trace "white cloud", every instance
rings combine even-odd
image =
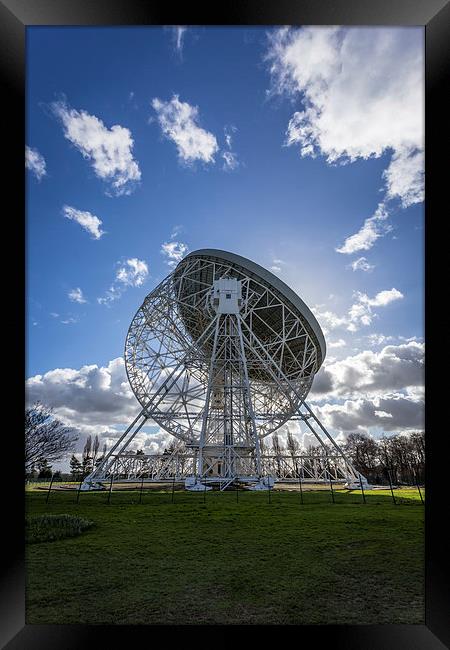
[[[300,29],[282,28],[271,35],[267,58],[272,76],[272,92],[285,93],[302,104],[302,110],[295,111],[288,124],[285,144],[299,146],[301,156],[325,156],[327,163],[346,163],[380,156],[386,153],[392,153],[391,161],[383,176],[386,191],[385,199],[372,218],[367,219],[359,232],[348,238],[338,252],[350,253],[371,248],[377,239],[387,233],[384,222],[389,214],[383,202],[398,198],[404,208],[423,200],[424,90],[424,53],[423,30],[408,28],[350,27],[305,27]]]
[[[319,321],[325,334],[332,330],[344,327],[351,332],[355,332],[362,326],[368,326],[376,316],[372,307],[384,307],[391,303],[404,297],[402,293],[393,287],[391,290],[384,290],[378,293],[372,298],[361,292],[355,292],[353,297],[357,299],[351,306],[345,316],[340,316],[328,310],[321,311],[321,305],[312,308],[313,313]]]
[[[152,99],[152,106],[156,113],[159,124],[164,135],[176,144],[180,160],[188,164],[198,160],[208,163],[215,163],[214,156],[218,149],[217,141],[215,136],[198,125],[198,107],[192,106],[186,102],[181,102],[178,95],[174,95],[171,100],[164,102],[157,98]]]
[[[389,213],[384,203],[380,203],[375,212],[370,218],[366,219],[360,230],[356,233],[348,237],[340,248],[335,248],[336,252],[347,254],[352,254],[364,250],[369,250],[374,244],[376,240],[392,230],[392,226],[386,223]]]
[[[395,152],[389,165],[382,175],[385,180],[387,190],[386,195],[388,199],[393,199],[397,198],[401,200],[402,207],[406,208],[413,204],[422,202],[424,198],[424,151],[419,149],[415,150],[406,148]]]
[[[329,310],[321,311],[319,307],[312,307],[312,311],[316,317],[319,321],[322,329],[326,335],[329,330],[333,330],[340,327],[347,325],[348,321],[347,317],[341,317]]]
[[[44,158],[37,149],[34,149],[26,145],[25,148],[25,167],[31,171],[36,177],[39,182],[47,174],[46,167],[46,163]]]
[[[177,236],[183,232],[184,228],[182,225],[175,225],[172,229],[172,231],[170,235],[170,239],[172,240],[176,238]]]
[[[141,286],[144,282],[148,274],[148,267],[145,261],[136,258],[132,258],[125,261],[120,267],[117,272],[116,277],[117,280],[127,286]]]
[[[236,153],[229,151],[223,151],[221,155],[224,160],[223,169],[226,171],[233,171],[239,167],[239,164]]]
[[[314,409],[323,420],[324,424],[331,429],[347,432],[375,427],[387,431],[424,429],[424,344],[411,341],[411,343],[385,346],[380,352],[364,351],[321,368],[314,381],[310,399],[315,404]]]
[[[82,211],[68,205],[64,205],[62,210],[65,217],[76,222],[84,229],[91,234],[93,239],[99,239],[105,232],[99,227],[102,225],[102,221],[96,216],[87,211]]]
[[[162,244],[160,252],[164,255],[166,259],[166,263],[171,267],[175,267],[178,263],[185,255],[188,251],[188,247],[185,243],[174,241],[166,242]]]
[[[286,263],[284,260],[278,258],[274,258],[273,260],[272,258],[272,265],[269,267],[273,272],[278,273],[282,271],[284,265],[285,267]]]
[[[315,411],[329,429],[343,433],[375,427],[388,431],[423,429],[424,390],[424,344],[412,341],[398,346],[387,346],[378,352],[366,351],[339,361],[321,370],[315,379],[311,393]],[[91,364],[77,369],[69,368],[58,368],[29,378],[26,382],[26,396],[28,404],[38,401],[53,407],[56,416],[83,434],[98,434],[102,445],[105,440],[110,448],[138,413],[140,408],[127,380],[123,358],[119,357],[102,366]],[[153,432],[142,432],[134,439],[131,449],[142,448],[149,453],[156,453],[163,450],[173,438],[161,430]],[[288,427],[294,435],[301,436],[301,429],[298,422],[290,422]],[[303,437],[303,444],[314,443],[315,438]],[[80,440],[78,448],[80,452],[85,440]],[[330,403],[333,398],[342,403]],[[325,397],[328,403],[320,405]]]
[[[103,180],[108,182],[113,193],[117,196],[130,194],[141,177],[141,173],[138,164],[134,159],[132,151],[134,143],[130,130],[119,125],[113,125],[109,130],[100,119],[83,110],[78,111],[70,107],[63,101],[52,103],[53,111],[63,124],[65,137],[82,153],[83,157],[91,161],[95,174]]]
[[[182,57],[183,51],[183,44],[185,33],[187,29],[185,26],[176,26],[174,29],[174,34],[175,48],[178,54]]]
[[[373,347],[378,346],[394,340],[394,336],[386,336],[382,334],[381,334],[373,333],[375,334],[368,335],[367,340],[368,338],[369,344]],[[399,337],[397,338],[401,338],[403,337]]]
[[[68,294],[69,299],[74,302],[76,302],[82,304],[87,302],[83,295],[81,288],[77,287],[79,288],[72,289]]]
[[[327,343],[327,347],[330,348],[341,348],[346,346],[346,344],[345,340],[341,339],[339,339],[335,341],[330,341]]]
[[[362,294],[358,293],[358,296],[361,302],[368,304],[370,306],[385,306],[392,302],[403,298],[404,297],[402,293],[393,287],[391,290],[384,290],[376,294],[375,298],[369,298],[366,294]]]
[[[369,263],[365,257],[360,257],[351,263],[348,268],[350,268],[354,271],[361,270],[365,272],[369,272],[373,270],[375,266]]]
[[[361,431],[365,432],[372,427],[382,428],[385,432],[410,431],[424,430],[424,402],[399,394],[395,394],[372,399],[360,398],[353,400],[347,400],[342,404],[329,404],[316,408],[325,425],[332,429],[347,432]]]
[[[385,417],[391,418],[393,417],[391,413],[388,413],[384,411],[376,410],[375,409],[374,414],[375,416],[381,418],[387,418]]]
[[[99,304],[109,305],[116,300],[119,299],[127,287],[138,287],[143,285],[148,275],[148,266],[146,262],[137,258],[132,258],[117,263],[118,268],[116,272],[116,276],[114,281],[103,297],[96,298]]]
[[[31,404],[37,400],[54,408],[54,414],[67,425],[73,427],[81,434],[76,451],[82,451],[86,435],[99,435],[101,449],[105,441],[110,449],[141,409],[132,392],[126,375],[124,361],[119,357],[100,367],[95,364],[83,366],[79,369],[65,368],[57,368],[46,373],[29,378],[26,382],[26,393],[27,403]],[[171,435],[153,425],[153,431],[144,428],[135,438],[129,449],[143,448],[146,453],[159,453],[174,439]]]
[[[423,386],[424,378],[424,344],[412,341],[408,343],[397,345],[388,345],[378,352],[368,350],[335,362],[321,369],[315,378],[312,390],[312,394],[316,397],[324,395],[343,398],[368,397],[378,397],[394,391],[404,390],[409,387]]]
[[[295,113],[288,128],[288,144],[300,144],[302,155],[320,154],[325,156],[328,162],[343,160],[347,162],[381,156],[388,149],[399,151],[406,147],[422,148],[424,107],[423,44],[422,31],[406,28],[357,27],[353,28],[325,27],[308,27],[299,29],[280,29],[272,35],[268,56],[275,90],[297,96],[301,93],[305,110]]]
[[[225,127],[224,131],[225,133],[225,141],[227,150],[223,151],[221,155],[224,160],[223,169],[226,171],[233,171],[239,167],[239,162],[236,153],[232,151],[232,140],[233,138],[232,133],[236,133],[237,129],[234,125],[229,127]]]

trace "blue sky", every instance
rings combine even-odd
[[[109,28],[27,27],[27,371],[29,399],[48,402],[59,416],[83,433],[99,433],[109,442],[137,408],[127,388],[120,360],[128,325],[146,295],[186,252],[206,247],[229,250],[245,256],[276,272],[315,312],[328,342],[328,358],[311,396],[334,435],[343,437],[351,430],[366,430],[375,434],[422,429],[423,397],[423,104],[423,28],[305,28],[301,29],[136,27]],[[382,380],[382,370],[389,366],[399,381]],[[101,407],[109,395],[115,407]]]

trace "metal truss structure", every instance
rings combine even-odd
[[[185,480],[188,490],[209,489],[215,483],[222,489],[237,481],[251,485],[253,489],[266,489],[275,480],[304,480],[308,481],[343,480],[354,483],[361,477],[305,401],[315,375],[323,361],[325,346],[319,325],[302,301],[273,275],[244,258],[219,251],[198,251],[187,256],[145,299],[130,325],[125,344],[125,362],[129,382],[142,410],[91,475],[85,479],[84,488],[88,489],[108,480]],[[262,453],[261,441],[293,418],[301,420],[320,443],[323,454],[317,457],[293,456],[276,457]],[[140,455],[128,451],[131,442],[149,420],[171,434],[179,442],[170,454]]]

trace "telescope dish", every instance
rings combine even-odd
[[[345,479],[352,488],[363,479],[356,471],[305,401],[315,376],[324,361],[326,349],[323,333],[312,312],[298,295],[276,276],[254,262],[234,253],[212,249],[201,249],[188,254],[176,267],[145,299],[132,320],[125,342],[125,366],[130,385],[142,410],[97,467],[84,481],[82,489],[97,487],[104,481],[141,479],[151,481],[184,479],[186,490],[209,490],[214,483],[223,489],[234,483],[249,483],[252,489],[272,489],[275,480],[307,480],[317,482]],[[303,421],[322,447],[323,456],[273,456],[265,454],[264,439],[291,420]],[[171,434],[177,442],[162,454],[136,454],[126,449],[149,419]]]
[[[225,251],[206,249],[193,252],[184,258],[167,278],[147,296],[131,323],[125,345],[126,368],[131,387],[140,403],[144,408],[165,377],[193,347],[197,352],[191,360],[186,360],[176,383],[167,393],[152,418],[165,430],[189,444],[199,439],[205,406],[214,338],[211,326],[217,315],[210,300],[214,283],[227,278],[239,281],[241,294],[239,309],[251,396],[258,435],[264,437],[276,430],[292,416],[309,391],[315,375],[324,359],[326,347],[322,330],[306,304],[281,280],[257,264],[241,256]],[[215,363],[225,363],[226,348],[216,358]],[[291,390],[290,382],[298,394]]]

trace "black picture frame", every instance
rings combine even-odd
[[[11,136],[11,144],[6,153],[8,181],[3,185],[3,205],[8,200],[9,210],[3,213],[13,217],[14,225],[4,236],[5,247],[13,254],[16,282],[8,282],[5,290],[7,335],[5,344],[8,384],[17,406],[9,397],[4,409],[13,415],[9,449],[2,447],[9,459],[2,500],[10,515],[16,514],[16,524],[3,526],[0,637],[1,646],[13,650],[39,648],[70,650],[77,648],[123,646],[155,642],[154,632],[143,626],[25,625],[25,594],[23,464],[23,443],[22,436],[25,353],[24,345],[24,297],[26,289],[26,235],[20,197],[25,195],[24,169],[25,121],[25,28],[34,25],[334,25],[424,26],[425,30],[426,142],[426,191],[425,214],[426,311],[425,315],[427,468],[425,625],[300,626],[297,630],[287,629],[300,642],[305,643],[307,634],[312,634],[315,647],[382,650],[398,648],[417,650],[450,647],[450,599],[447,579],[448,553],[445,529],[447,506],[445,497],[447,454],[441,449],[448,434],[438,416],[444,409],[446,384],[440,378],[440,369],[445,359],[444,341],[450,323],[445,315],[446,290],[448,209],[444,192],[448,166],[446,161],[448,134],[447,128],[450,25],[450,4],[445,0],[281,0],[270,3],[266,0],[226,1],[217,6],[186,3],[178,9],[163,2],[139,0],[4,0],[0,5],[0,62],[4,92],[2,103],[4,132]],[[268,626],[264,631],[264,645],[281,642],[279,626]],[[181,642],[195,644],[196,632],[192,630]],[[172,626],[169,637],[175,642],[178,628]],[[444,293],[437,289],[444,278]],[[234,630],[223,625],[223,632]]]

